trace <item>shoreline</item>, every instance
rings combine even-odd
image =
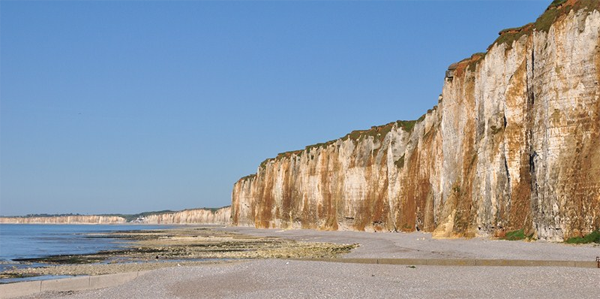
[[[87,254],[56,255],[43,257],[14,259],[15,262],[36,263],[43,266],[8,269],[0,273],[0,278],[9,279],[22,278],[26,280],[32,277],[47,276],[63,276],[98,275],[147,270],[184,265],[196,265],[218,263],[226,263],[240,260],[274,258],[331,258],[350,251],[355,245],[297,241],[274,237],[259,237],[221,230],[215,226],[197,225],[159,229],[124,231],[118,231],[107,233],[86,233],[88,238],[105,238],[125,240],[129,244],[123,248],[108,250]]]
[[[330,297],[357,297],[358,295],[386,297],[408,294],[404,297],[458,298],[505,297],[538,297],[544,294],[559,298],[566,294],[577,294],[582,298],[592,298],[599,291],[600,269],[594,268],[596,255],[600,255],[600,246],[482,239],[460,239],[438,240],[425,233],[378,233],[302,230],[257,229],[244,227],[193,228],[183,227],[181,232],[170,237],[180,246],[219,249],[221,254],[249,253],[245,251],[236,251],[240,245],[253,245],[253,257],[242,259],[185,262],[164,260],[136,264],[118,263],[102,265],[94,264],[65,266],[78,268],[89,267],[98,273],[93,275],[62,279],[57,282],[46,281],[46,285],[62,285],[62,289],[44,289],[50,292],[30,293],[27,298],[119,298],[164,297],[196,298],[199,292],[215,298],[234,298],[299,297],[294,294],[304,294],[308,297],[323,297],[321,286]],[[127,273],[144,271],[144,275],[98,288],[82,287],[68,283],[80,279],[108,279],[107,272],[111,266],[116,273],[129,277]],[[329,244],[327,248],[339,248],[349,243],[358,245],[330,257],[311,256],[288,258],[282,253],[314,251],[324,247],[313,244]],[[167,245],[167,239],[138,235],[142,241],[152,241],[155,246]],[[28,282],[6,284],[15,288],[25,287]],[[189,233],[205,233],[204,237],[191,239]],[[227,253],[219,243],[226,243],[233,253]],[[480,287],[499,277],[492,286]],[[203,246],[192,246],[201,240]],[[297,251],[297,244],[306,251]],[[490,288],[500,295],[489,293]]]
[[[3,278],[22,278],[26,281],[39,276],[86,275],[96,275],[162,268],[169,266],[227,262],[233,260],[261,259],[268,258],[309,259],[323,261],[338,257],[349,260],[362,260],[365,264],[369,260],[387,260],[397,264],[402,260],[462,260],[475,265],[479,260],[488,261],[500,260],[509,261],[518,260],[572,262],[594,262],[596,257],[600,255],[600,244],[571,244],[539,241],[509,241],[485,238],[463,239],[433,239],[428,233],[373,233],[348,231],[287,230],[275,229],[257,229],[249,227],[236,227],[217,225],[185,225],[167,225],[163,228],[155,228],[162,225],[155,225],[149,230],[128,230],[105,233],[89,232],[84,235],[89,238],[106,238],[127,243],[124,247],[85,254],[55,255],[30,258],[22,258],[11,260],[25,266],[0,272],[0,284],[4,283]],[[478,247],[479,254],[474,254],[473,250],[454,251],[454,254],[447,254],[448,246],[465,248]],[[394,250],[389,243],[395,241],[403,243],[401,248]],[[481,254],[484,252],[503,252],[503,254]],[[517,249],[518,255],[510,254],[511,249]],[[458,264],[453,262],[436,262],[439,264]],[[548,254],[548,250],[561,253]],[[26,264],[37,264],[27,268]],[[437,249],[428,252],[427,248]],[[542,255],[545,259],[536,258]],[[137,226],[146,224],[131,224]]]
[[[93,260],[77,260],[81,257],[90,257],[104,251],[118,251],[133,247],[133,239],[117,238],[110,234],[120,232],[131,232],[149,230],[167,230],[176,227],[171,225],[152,225],[144,224],[132,226],[121,224],[59,224],[55,223],[49,224],[2,224],[0,226],[3,230],[2,245],[3,254],[0,263],[0,273],[14,269],[36,268],[60,264],[68,264],[89,263]],[[15,276],[24,280],[35,279],[34,276],[27,275],[23,276]],[[6,283],[5,276],[0,275],[0,283]],[[23,250],[27,248],[41,248],[45,250]],[[95,238],[104,240],[96,242]]]

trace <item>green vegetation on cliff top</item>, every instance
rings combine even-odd
[[[589,12],[596,10],[600,10],[600,1],[596,0],[554,0],[545,11],[534,23],[530,23],[523,26],[501,30],[498,37],[488,48],[488,50],[495,45],[507,44],[507,49],[512,48],[512,43],[525,35],[531,34],[534,30],[547,32],[553,23],[563,16],[573,10],[577,11],[582,10]],[[281,153],[274,158],[265,159],[258,167],[263,170],[268,162],[299,155],[305,151],[309,153],[314,149],[325,148],[335,143],[339,140],[345,141],[349,139],[355,141],[371,137],[377,140],[382,141],[395,125],[402,128],[407,132],[412,133],[415,124],[423,120],[426,114],[424,114],[420,119],[412,121],[400,121],[394,122],[381,126],[375,126],[367,130],[356,130],[339,139],[307,146],[304,150],[298,150]],[[471,71],[475,71],[478,63],[482,61],[487,52],[481,52],[463,60],[457,64],[465,63],[465,68]],[[243,180],[252,178],[256,175],[248,175],[239,180]]]
[[[530,35],[534,29],[538,31],[548,32],[550,28],[558,19],[572,11],[576,11],[583,10],[587,12],[590,12],[594,10],[600,10],[600,1],[596,0],[554,0],[545,11],[534,23],[530,23],[520,27],[504,29],[499,33],[500,35],[496,41],[490,46],[506,44],[508,49],[512,48],[512,43],[525,35]]]
[[[344,141],[349,140],[356,141],[367,138],[372,137],[376,140],[383,141],[386,135],[391,131],[394,126],[401,128],[405,131],[411,133],[415,124],[419,121],[398,121],[379,126],[374,126],[367,130],[355,130],[340,139]]]
[[[437,109],[437,105],[432,109],[430,109],[418,119],[408,121],[400,120],[379,126],[374,126],[366,130],[356,130],[338,139],[306,146],[304,150],[297,150],[280,153],[274,158],[270,158],[266,159],[259,165],[259,169],[265,169],[266,165],[271,161],[277,161],[286,158],[290,158],[293,156],[299,156],[304,152],[310,154],[312,150],[323,149],[340,141],[344,141],[351,140],[355,142],[366,139],[371,138],[382,143],[385,137],[394,127],[403,129],[405,132],[412,133],[416,124],[424,120],[426,115]],[[239,181],[254,178],[256,174],[251,174],[240,179]]]
[[[600,1],[596,0],[554,0],[548,7],[543,14],[538,17],[536,21],[525,25],[524,26],[504,29],[499,32],[499,36],[488,48],[488,50],[495,45],[501,45],[506,44],[506,50],[512,49],[513,42],[518,40],[524,36],[528,36],[532,34],[534,30],[541,32],[548,32],[553,24],[562,17],[573,11],[583,10],[585,12],[590,12],[596,10],[600,11]],[[468,69],[471,71],[475,71],[477,65],[487,53],[486,51],[482,53],[477,53],[461,62],[468,62]],[[477,56],[477,59],[472,59]]]

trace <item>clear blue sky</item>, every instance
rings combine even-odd
[[[447,66],[476,52],[485,51],[503,28],[520,26],[535,20],[552,1],[157,1],[1,1],[0,12],[0,215],[22,215],[32,213],[133,213],[153,210],[229,206],[232,186],[240,177],[254,172],[261,161],[276,154],[341,137],[351,131],[394,121],[416,119],[437,103]]]

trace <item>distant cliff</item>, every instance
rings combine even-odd
[[[71,216],[55,216],[33,217],[0,217],[0,223],[5,224],[118,224],[127,223],[126,219],[122,217],[112,216],[83,215],[82,215],[75,215]]]
[[[0,217],[0,223],[11,224],[123,224],[128,223],[151,224],[226,224],[230,223],[231,210],[230,206],[217,209],[193,209],[174,212],[170,211],[166,212],[149,212],[132,215],[124,215],[118,216],[110,215],[78,215],[56,216],[48,216],[38,217],[34,216],[18,217]]]
[[[151,224],[223,224],[229,224],[231,221],[231,207],[225,207],[213,210],[205,209],[193,209],[170,213],[166,213],[150,215],[140,218],[140,223]]]
[[[416,121],[396,122],[362,131],[355,131],[340,139],[307,147],[303,150],[283,153],[262,163],[255,174],[241,179],[234,185],[232,196],[232,220],[234,225],[289,228],[312,228],[328,230],[407,231],[421,230],[431,232],[438,237],[501,236],[509,231],[523,229],[526,235],[554,241],[589,233],[600,228],[600,21],[599,2],[588,0],[555,1],[535,22],[522,27],[504,30],[486,52],[477,54],[449,67],[438,105]]]

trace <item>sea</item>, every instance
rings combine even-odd
[[[121,231],[163,229],[173,227],[162,225],[140,225],[136,224],[124,225],[78,225],[56,224],[0,224],[0,272],[13,268],[34,267],[44,266],[41,264],[23,263],[15,261],[16,259],[35,258],[58,255],[87,254],[98,252],[104,250],[112,250],[126,247],[130,244],[127,240],[111,238],[90,238],[89,234],[107,233]],[[14,282],[14,279],[8,280],[0,279],[0,283]],[[47,276],[33,279],[48,279]]]

